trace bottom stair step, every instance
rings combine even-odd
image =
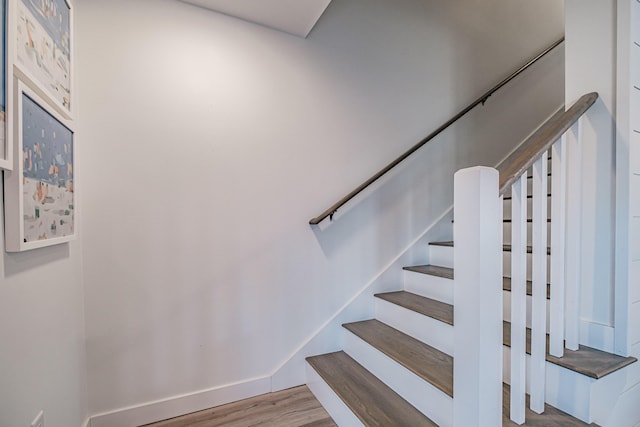
[[[365,426],[383,426],[394,427],[398,426],[427,427],[438,426],[430,420],[382,382],[345,353],[340,351],[323,355],[310,357],[306,360]]]
[[[537,414],[529,409],[529,394],[526,397],[526,422],[521,426],[538,427],[582,427],[584,426],[599,427],[595,424],[587,424],[580,420],[575,418],[552,406],[545,404],[545,409],[543,414]],[[517,426],[519,425],[510,420],[510,387],[503,383],[503,417],[502,426]]]

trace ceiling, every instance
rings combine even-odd
[[[228,15],[275,29],[304,38],[308,35],[319,19],[331,0],[182,0],[182,1]]]

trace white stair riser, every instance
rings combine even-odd
[[[393,327],[412,337],[430,345],[450,355],[453,355],[454,343],[453,326],[447,324],[438,320],[420,314],[376,297],[375,306],[376,319]],[[507,291],[503,291],[503,318],[506,322],[511,320],[511,292]],[[526,323],[527,327],[531,328],[531,296],[527,295],[527,319]],[[547,309],[546,313],[547,323],[547,334],[549,331],[549,302],[547,299]]]
[[[453,294],[454,290],[453,285],[453,280],[436,276],[404,270],[404,290],[419,295],[449,304],[453,304]]]
[[[331,388],[319,375],[312,366],[305,362],[307,385],[318,400],[327,411],[336,424],[340,426],[355,426],[353,427],[365,426],[360,421],[339,397],[335,394]]]
[[[454,343],[453,326],[381,299],[376,298],[375,307],[376,319],[392,327],[449,355],[453,355]]]
[[[434,245],[429,245],[429,264],[442,267],[453,268],[453,247],[442,246]]]
[[[453,399],[426,381],[422,379],[355,335],[345,330],[344,343],[345,352],[407,401],[437,424],[441,426],[453,426]]]
[[[546,361],[546,374],[545,401],[549,404],[587,423],[592,423],[590,412],[592,389],[597,382],[591,378]],[[503,381],[508,384],[510,383],[510,348],[503,345]],[[529,392],[529,370],[530,356],[527,354],[527,392]]]
[[[508,199],[503,201],[503,219],[511,219],[511,206],[512,200]],[[532,218],[532,208],[533,204],[532,202],[533,198],[527,198],[527,218]],[[547,195],[547,209],[550,213],[551,203],[551,197]]]
[[[429,245],[429,257],[431,265],[435,265],[453,268],[453,247],[433,245]],[[511,252],[505,251],[503,253],[503,273],[505,277],[511,277]],[[527,253],[527,280],[532,280],[531,262],[532,254]],[[549,280],[550,274],[549,268],[547,268],[547,281]],[[547,255],[547,266],[549,263],[550,257]]]
[[[511,244],[511,229],[512,231],[511,223],[503,223],[503,243],[507,244]],[[532,223],[527,223],[527,244],[530,245],[532,244]],[[551,234],[551,224],[547,222],[547,242],[551,243],[550,242]]]
[[[507,291],[503,291],[503,318],[506,322],[511,320],[511,292]],[[531,305],[532,297],[527,295],[526,300],[527,308],[527,312],[526,325],[529,329],[531,326]],[[546,312],[547,324],[547,333],[549,333],[549,300],[547,300],[547,308]]]

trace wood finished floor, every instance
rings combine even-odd
[[[175,418],[146,425],[146,427],[215,427],[219,426],[232,427],[334,427],[338,427],[323,407],[306,386],[302,386],[278,392],[263,395]]]

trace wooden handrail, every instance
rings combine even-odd
[[[596,91],[582,96],[573,106],[563,113],[555,115],[546,122],[536,131],[517,149],[497,167],[500,175],[499,184],[499,192],[502,196],[521,175],[546,151],[551,147],[553,143],[557,140],[594,104],[598,97]]]
[[[343,206],[361,192],[419,149],[445,130],[450,126],[477,106],[486,102],[493,94],[542,58],[554,49],[559,45],[564,42],[564,37],[562,37],[530,60],[477,99],[430,134],[403,154],[390,163],[377,173],[319,215],[308,222],[312,225],[318,224],[328,217],[332,219],[337,210]]]

